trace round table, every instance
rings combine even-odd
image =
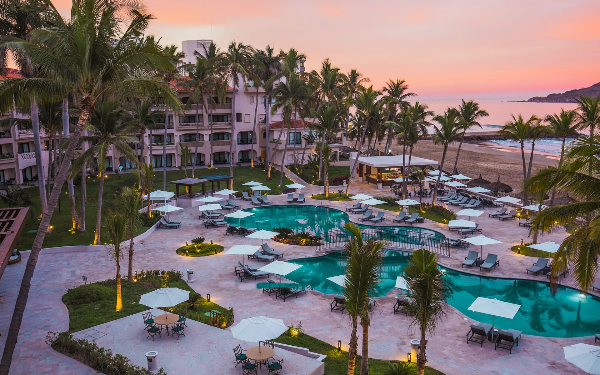
[[[179,319],[179,315],[170,313],[165,313],[154,317],[154,323],[158,325],[162,325],[166,326],[167,331],[167,335],[169,335],[168,325],[176,323]]]
[[[247,358],[256,362],[261,363],[273,357],[274,357],[275,353],[274,349],[269,347],[263,346],[257,346],[249,349],[245,352]]]

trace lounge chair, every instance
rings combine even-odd
[[[592,289],[593,291],[598,290],[600,290],[600,284],[595,284],[597,285],[592,285]]]
[[[287,287],[279,288],[279,289],[276,293],[276,299],[283,299],[284,301],[287,299],[295,296],[297,298],[298,294],[302,293],[303,291],[306,295],[306,291],[303,287],[301,288],[300,284],[296,284],[297,286],[298,287],[291,288]]]
[[[274,256],[276,258],[283,257],[284,255],[284,253],[272,250],[268,244],[264,243],[263,245],[262,243],[262,253],[266,255]]]
[[[444,201],[450,199],[454,199],[452,198],[456,197],[456,194],[452,193],[454,194],[449,194],[445,196],[436,198],[441,201]]]
[[[226,210],[230,210],[234,209],[234,207],[226,204],[227,203],[221,202],[219,202],[219,206],[220,205],[222,209]]]
[[[305,195],[303,194],[299,194],[297,201],[297,202],[301,203],[305,203]]]
[[[514,210],[512,210],[507,214],[496,216],[502,221],[510,219],[510,220],[515,219],[516,215],[516,211]]]
[[[239,230],[239,234],[242,235],[247,235],[256,232],[256,229],[252,228],[240,227]]]
[[[368,220],[374,217],[373,212],[372,210],[367,210],[362,217],[359,218],[360,221],[363,221]]]
[[[535,275],[547,268],[548,263],[548,259],[547,258],[543,258],[539,257],[536,263],[534,263],[532,267],[526,269],[527,273],[531,272]]]
[[[408,295],[404,294],[398,294],[396,298],[396,302],[393,307],[393,310],[394,314],[401,313],[401,312],[405,313],[406,316],[408,316],[408,311],[406,308],[408,305]]]
[[[494,332],[494,338],[495,350],[498,348],[508,350],[511,355],[512,349],[515,344],[518,346],[518,342],[521,335],[521,331],[513,330],[500,330],[500,329],[496,332]]]
[[[485,341],[490,333],[492,326],[488,324],[483,323],[479,323],[470,326],[470,330],[467,334],[467,343],[472,342],[479,343],[481,347]]]
[[[467,203],[460,203],[459,206],[463,207],[468,206],[473,204],[478,200],[474,199],[469,200]]]
[[[358,214],[367,212],[369,209],[369,205],[365,204],[363,205],[362,205],[360,209],[355,210],[351,211],[353,213]]]
[[[358,210],[361,210],[362,209],[364,205],[362,203],[358,203],[356,206],[356,208],[347,208],[347,211],[351,212],[352,213],[353,213]]]
[[[407,219],[407,216],[405,212],[403,211],[401,211],[393,220],[393,222],[401,222]]]
[[[451,205],[460,205],[469,201],[469,198],[467,197],[463,197],[462,199],[448,202]]]
[[[211,227],[215,227],[226,226],[228,225],[224,220],[220,219],[207,219],[204,223],[204,224],[206,228]]]
[[[257,197],[253,196],[252,198],[251,196],[251,201],[253,205],[260,206],[262,204],[258,199]]]
[[[261,194],[259,190],[255,190],[253,194],[253,196],[258,198],[262,195]]]
[[[244,272],[244,267],[248,268],[250,271],[255,272],[259,271],[259,268],[261,267],[254,267],[242,264],[242,263],[238,261],[238,266],[235,266],[234,268],[234,272],[236,276],[238,276],[242,275],[245,271]]]
[[[477,208],[483,203],[479,200],[477,200],[473,203],[468,205],[463,206],[463,208],[472,209]]]
[[[473,234],[483,231],[479,228],[479,224],[477,222],[475,226],[476,227],[468,228],[460,228],[457,230],[459,234],[464,235],[469,234]]]
[[[232,225],[227,225],[226,231],[226,235],[229,234],[233,235],[235,234],[239,234],[240,232],[240,228]]]
[[[346,207],[346,211],[350,211],[351,210],[360,208],[361,203],[359,202],[354,205],[349,207]]]
[[[499,210],[499,211],[492,213],[489,214],[489,217],[497,217],[506,213],[507,209],[507,208],[504,207]]]
[[[411,225],[415,223],[419,218],[419,213],[415,213],[411,214],[410,218],[405,220],[405,223],[411,224]]]
[[[266,196],[262,196],[261,199],[263,204],[268,205],[272,204],[269,199],[268,196],[264,195]]]
[[[334,300],[331,302],[330,307],[330,311],[338,311],[343,312],[345,309],[345,305],[346,299],[342,296],[334,296]]]
[[[370,222],[381,222],[385,220],[383,212],[378,212],[376,217],[369,219]]]
[[[480,265],[480,271],[485,269],[491,272],[491,269],[499,265],[499,261],[496,254],[488,254],[487,258],[486,258],[485,262]]]
[[[238,204],[234,202],[233,201],[232,199],[228,199],[227,202],[228,205],[233,207],[235,208],[239,208],[242,207]]]
[[[460,247],[467,248],[471,245],[469,243],[461,239],[458,239],[446,237],[445,242],[448,246],[455,247]]]
[[[250,196],[249,196],[248,192],[244,191],[243,193],[242,191],[242,199],[245,200],[250,200]]]
[[[170,224],[177,224],[179,225],[183,222],[179,221],[173,221],[169,219],[167,218],[169,217],[164,216],[165,221]]]
[[[518,225],[521,226],[527,227],[531,227],[533,222],[533,219],[531,218],[523,222],[519,221]]]
[[[199,219],[216,219],[220,218],[221,214],[210,211],[201,211],[201,213]]]
[[[266,255],[262,254],[260,250],[259,250],[254,253],[255,254],[249,255],[248,254],[248,259],[255,259],[259,261],[272,261],[276,258],[274,256]]]
[[[166,221],[166,220],[163,216],[159,221],[158,227],[161,228],[174,229],[178,229],[180,225],[181,224],[172,224]]]
[[[293,194],[288,194],[287,199],[287,203],[295,203],[296,199],[294,198]]]
[[[478,256],[478,252],[476,251],[469,251],[468,255],[462,263],[461,268],[462,268],[465,266],[470,266],[468,267],[475,265],[478,260],[480,259]]]
[[[267,282],[268,282],[270,287],[268,288],[263,288],[262,291],[263,293],[267,293],[269,296],[273,293],[277,293],[277,292],[279,288],[279,284],[272,280],[268,279]]]
[[[465,197],[465,196],[461,194],[462,195],[457,195],[455,198],[446,200],[447,203],[456,202],[462,201]]]
[[[257,279],[258,278],[267,276],[265,277],[269,278],[270,277],[270,273],[262,271],[254,271],[250,270],[247,266],[243,265],[242,266],[244,272],[240,277],[240,282],[243,282],[244,279],[251,278]]]

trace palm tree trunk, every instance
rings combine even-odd
[[[51,177],[52,168],[53,164],[54,148],[54,134],[50,133],[49,137],[48,150],[48,163],[46,176],[47,178],[46,182],[46,186],[49,188],[50,187]],[[46,199],[49,199],[48,192],[47,188],[46,191]]]
[[[369,308],[365,307],[365,315],[361,319],[360,323],[362,328],[362,342],[361,365],[361,374],[365,375],[369,375],[369,363],[368,365],[369,357],[369,351],[368,353],[369,345],[369,331],[370,319],[368,315],[368,309]]]
[[[357,318],[352,318],[352,328],[350,341],[349,345],[348,356],[348,368],[347,375],[354,375],[355,373],[357,350],[358,345],[357,328],[358,325]]]
[[[210,168],[214,168],[213,145],[214,135],[213,130],[214,126],[213,115],[213,109],[212,104],[211,102],[210,115],[210,140],[209,138],[210,146],[210,153],[209,158],[210,156],[210,163],[209,161]]]
[[[233,170],[234,156],[235,150],[234,145],[237,140],[237,136],[235,132],[236,124],[235,124],[237,119],[236,116],[235,100],[236,94],[236,81],[237,75],[234,71],[234,75],[232,75],[233,83],[232,108],[231,134],[230,141],[230,158],[229,173],[231,177],[229,180],[229,189],[233,190]]]
[[[323,157],[324,159],[324,149],[326,140],[326,132],[324,131],[323,130],[322,134],[320,154],[319,165],[318,178],[319,182],[321,180],[323,167],[324,162]],[[323,179],[323,184],[325,185],[324,181]]]
[[[358,165],[359,158],[360,154],[366,134],[367,129],[369,120],[369,114],[368,116],[367,114],[366,119],[364,126],[363,132],[360,139],[359,146],[357,150],[357,153],[356,158],[350,170],[350,177],[349,177],[347,186],[346,191],[346,196],[348,196],[351,182],[350,182],[354,177],[356,168]]]
[[[100,168],[99,173],[100,178],[99,185],[99,193],[97,205],[96,220],[96,227],[94,241],[94,245],[100,244],[101,236],[101,220],[102,206],[103,198],[104,178],[105,180],[104,172],[104,168],[100,166],[100,162],[103,163],[105,162],[100,160],[99,165]]]
[[[122,299],[121,286],[120,265],[119,255],[117,252],[116,263],[116,311],[121,311],[123,307]],[[115,244],[114,246],[119,246],[119,244]]]
[[[457,174],[457,166],[461,149],[464,139],[466,131],[466,129],[464,129],[458,146],[455,162],[453,170],[453,174]]]
[[[566,137],[563,137],[562,139],[561,152],[559,161],[558,165],[558,169],[561,169],[563,161],[564,155],[565,145],[566,141]],[[554,187],[552,191],[550,203],[550,207],[554,205],[555,196],[556,192],[556,187]]]
[[[270,94],[265,93],[265,129],[266,133],[265,144],[265,169],[269,171],[268,173],[267,180],[271,179],[270,175],[270,171],[271,167],[269,156],[269,147],[270,149],[269,137],[270,117],[269,119],[270,111]]]
[[[166,146],[168,133],[169,113],[169,108],[167,107],[165,112],[166,112],[164,128],[163,145],[163,154],[162,158],[163,166],[163,191],[166,191],[167,180],[166,157]]]
[[[140,133],[140,160],[138,161],[138,165],[141,163],[145,163],[144,153],[145,149],[145,129],[143,129]]]
[[[282,155],[280,170],[280,177],[279,186],[282,186],[283,173],[283,169],[284,167],[286,154],[289,143],[290,137],[289,139],[291,127],[288,125],[287,129],[288,133],[288,138],[285,144],[284,151]],[[296,113],[294,110],[294,122],[296,118]]]
[[[133,265],[134,245],[134,232],[130,230],[130,241],[128,255],[128,281],[129,283],[133,282]]]
[[[402,163],[403,167],[402,172],[403,180],[402,185],[402,189],[403,199],[406,199],[407,193],[407,176],[408,178],[406,171],[406,135],[403,135],[403,158]]]
[[[38,188],[40,197],[41,209],[44,214],[47,209],[47,204],[46,189],[44,177],[44,172],[42,162],[42,158],[41,143],[40,134],[39,111],[36,99],[34,97],[31,103],[31,118],[33,131],[34,141],[34,148],[36,159],[36,164],[38,179]]]
[[[419,348],[419,353],[417,357],[417,374],[420,375],[424,375],[425,373],[425,367],[427,359],[426,358],[426,334],[425,327],[421,327],[421,335]]]
[[[149,129],[149,160],[148,164],[153,164],[153,130],[151,126]]]
[[[45,212],[42,217],[26,266],[11,321],[0,365],[0,374],[4,375],[8,375],[16,346],[24,312],[27,304],[31,283],[42,246],[62,188],[69,173],[69,166],[67,160],[72,160],[75,148],[78,142],[82,131],[88,120],[93,103],[90,97],[86,95],[83,99],[80,105],[81,113],[76,127],[65,152],[65,157],[54,185]]]
[[[78,230],[78,217],[76,207],[76,201],[74,189],[73,179],[67,179],[67,188],[70,204],[71,213],[72,221],[72,230]],[[62,105],[62,111],[63,133],[66,140],[70,135],[70,128],[68,108],[68,98],[64,98]],[[67,160],[68,164],[71,165],[71,160]],[[63,161],[65,160],[63,156]]]
[[[271,161],[268,168],[267,173],[267,180],[270,180],[271,178],[271,172],[275,159],[275,154],[277,149],[277,145],[281,144],[280,143],[283,132],[283,124],[280,132],[281,133],[279,133],[277,141],[272,153],[271,157]]]
[[[440,165],[439,172],[435,187],[434,186],[434,191],[432,201],[432,206],[436,206],[436,201],[438,190],[438,186],[440,182],[442,174],[442,171],[444,164],[447,152],[448,146],[448,144],[444,144],[444,146],[442,158]]]
[[[86,232],[86,225],[85,221],[86,211],[87,189],[87,175],[86,166],[84,165],[81,171],[81,200],[79,220],[78,229],[81,232]]]
[[[196,124],[196,135],[195,140],[194,159],[193,157],[194,162],[192,164],[192,178],[196,177],[195,176],[195,168],[197,161],[198,150],[199,144],[199,114],[198,107],[199,103],[196,103],[196,118],[195,116]],[[184,161],[187,167],[187,160]]]
[[[257,137],[256,134],[257,113],[258,107],[259,87],[257,84],[256,88],[255,105],[255,111],[253,125],[252,137],[251,150],[251,168],[254,168],[254,145]]]
[[[529,164],[528,168],[527,177],[528,178],[531,176],[533,159],[534,156],[535,140],[536,139],[532,140],[532,146],[530,154]]]
[[[525,142],[521,141],[521,146],[522,162],[523,168],[524,184],[527,177],[527,173],[525,156],[524,149],[524,143]],[[526,206],[527,202],[527,193],[528,192],[524,191],[524,203]]]

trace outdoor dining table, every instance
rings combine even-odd
[[[259,363],[260,365],[267,360],[274,357],[275,353],[274,349],[266,346],[257,346],[249,349],[245,352],[247,358],[254,361]]]
[[[176,323],[179,319],[179,315],[170,313],[167,313],[156,316],[154,319],[154,323],[158,325],[165,326],[167,331],[167,335],[169,335],[169,325],[172,324]]]

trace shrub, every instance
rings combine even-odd
[[[139,221],[143,227],[150,227],[160,220],[160,215],[153,215],[149,218],[147,214],[148,213],[143,213],[139,213]]]
[[[442,206],[430,206],[426,208],[427,213],[428,212],[433,213],[439,216],[443,219],[448,221],[456,219],[456,214],[452,211]]]
[[[376,199],[386,202],[387,205],[394,206],[398,206],[398,204],[396,202],[396,198],[387,196],[377,196]]]
[[[317,246],[321,245],[322,241],[322,237],[313,235],[311,233],[307,232],[294,233],[292,229],[286,228],[276,228],[272,230],[280,233],[274,239],[275,241],[286,244],[293,244],[303,246]]]
[[[280,234],[276,237],[278,238],[285,239],[294,234],[293,230],[289,228],[281,227],[277,228],[272,229],[274,230],[272,231],[277,232]]]
[[[213,255],[222,252],[224,249],[224,247],[218,244],[208,243],[203,243],[197,244],[188,245],[181,247],[176,250],[176,253],[183,256],[199,257]]]
[[[191,240],[192,244],[196,244],[198,245],[203,243],[205,239],[204,237],[197,237]]]
[[[385,370],[384,375],[411,375],[416,373],[415,370],[414,366],[408,365],[410,364],[403,362],[399,362],[401,363],[392,364]]]
[[[107,286],[96,284],[91,284],[87,285],[84,285],[68,290],[66,294],[62,296],[62,301],[66,304],[80,305],[105,300],[111,300],[116,298],[114,290]]]
[[[348,180],[349,176],[339,176],[337,177],[331,178],[330,181],[331,185],[343,185],[344,180]]]
[[[149,270],[147,271],[144,270],[140,271],[136,271],[133,278],[137,281],[146,280],[153,280],[160,277],[163,280],[170,282],[174,282],[182,280],[183,276],[182,272],[173,270],[168,271],[160,270]]]

